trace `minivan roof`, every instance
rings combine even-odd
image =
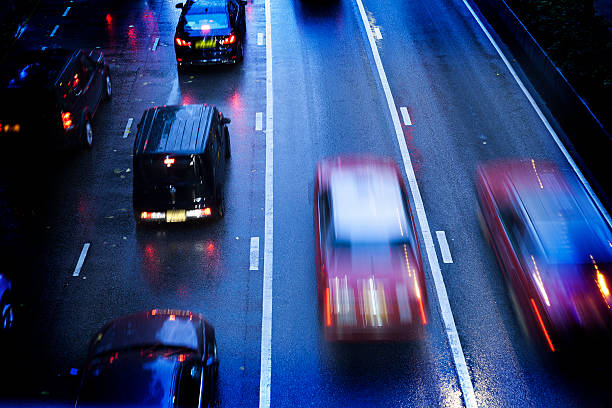
[[[212,123],[214,107],[200,104],[176,105],[150,108],[143,113],[134,145],[134,155],[151,154],[198,154],[204,151]]]

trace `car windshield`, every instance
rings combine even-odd
[[[205,30],[224,29],[229,27],[229,23],[227,15],[223,13],[216,13],[214,14],[200,14],[186,15],[186,27],[192,30]]]

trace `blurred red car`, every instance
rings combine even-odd
[[[612,325],[611,297],[612,235],[610,227],[576,177],[564,174],[552,163],[531,161],[496,162],[479,166],[477,170],[476,183],[484,227],[504,273],[516,308],[530,335],[550,351],[574,349],[585,340],[608,339]]]
[[[416,233],[405,188],[397,165],[391,159],[368,157],[343,157],[323,160],[318,164],[316,174],[314,207],[318,293],[319,306],[324,334],[328,341],[364,341],[405,340],[419,337],[428,321],[427,315],[428,305],[425,281]]]

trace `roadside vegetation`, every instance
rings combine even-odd
[[[612,36],[609,22],[603,17],[596,14],[593,5],[593,0],[505,0],[521,20],[573,87],[589,106],[608,131],[612,133]]]

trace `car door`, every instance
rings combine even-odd
[[[180,371],[179,377],[180,376],[177,388],[177,392],[178,396],[176,406],[178,408],[198,408],[201,406],[208,406],[205,404],[201,404],[201,401],[208,401],[207,391],[203,388],[204,372],[202,363],[198,361],[192,361],[185,364]]]
[[[81,72],[83,84],[84,84],[83,91],[83,96],[86,100],[86,104],[93,115],[102,97],[103,83],[102,79],[103,75],[101,66],[90,59],[88,56],[81,52],[79,55],[79,68]]]

